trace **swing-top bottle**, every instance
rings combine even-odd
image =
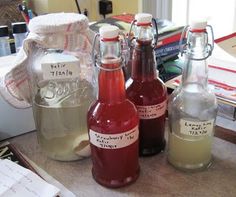
[[[127,95],[130,100],[136,105],[139,115],[140,121],[140,137],[139,154],[142,156],[150,156],[158,153],[162,151],[165,147],[164,130],[165,132],[165,116],[167,104],[167,95],[166,88],[163,82],[158,78],[157,73],[156,58],[155,60],[154,50],[156,43],[154,43],[154,37],[152,23],[152,15],[144,13],[139,13],[141,14],[136,14],[134,24],[136,28],[134,43],[133,49],[132,60],[131,78],[127,81],[126,85],[127,89]]]
[[[100,30],[99,54],[100,58],[95,59],[99,68],[98,79],[98,98],[91,106],[88,112],[88,125],[91,149],[92,161],[93,162],[92,173],[95,180],[99,183],[107,187],[120,187],[133,182],[138,178],[139,173],[138,150],[138,137],[139,133],[138,126],[138,115],[135,106],[126,98],[124,77],[122,69],[123,62],[121,46],[121,42],[119,39],[119,29],[115,26],[110,25],[101,27]]]
[[[211,54],[213,49],[213,34],[211,26],[207,25],[207,21],[202,21],[198,22],[194,22],[189,26],[186,27],[182,35],[187,34],[187,44],[182,49],[184,56],[184,67],[182,75],[182,82],[178,88],[174,91],[170,97],[168,106],[169,122],[170,131],[169,132],[168,155],[168,161],[175,167],[185,171],[193,171],[203,169],[207,167],[211,164],[211,152],[217,108],[217,103],[215,95],[211,93],[208,87],[208,68],[206,60]],[[210,37],[207,32],[212,32]],[[212,42],[210,45],[209,41]]]

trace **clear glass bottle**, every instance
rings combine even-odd
[[[165,147],[165,141],[164,137],[165,125],[166,110],[167,104],[167,92],[166,88],[164,84],[157,75],[156,58],[155,60],[154,50],[155,46],[154,42],[154,38],[152,24],[152,15],[143,13],[135,15],[136,27],[136,37],[133,49],[132,60],[132,65],[131,78],[127,81],[126,86],[126,90],[128,98],[135,104],[138,110],[140,121],[140,127],[139,125],[140,135],[139,154],[142,156],[148,156],[156,154],[162,151]]]
[[[88,125],[91,149],[91,155],[93,164],[92,171],[94,179],[99,183],[107,187],[119,187],[124,186],[133,182],[138,178],[139,173],[138,150],[138,137],[139,133],[138,126],[139,121],[137,111],[133,103],[132,103],[126,98],[125,87],[125,82],[122,67],[124,63],[122,57],[121,44],[118,37],[119,29],[115,26],[105,26],[100,28],[100,45],[99,50],[100,58],[97,65],[99,67],[98,82],[98,98],[91,106],[88,112]]]
[[[15,47],[16,52],[20,52],[19,51],[23,44],[24,39],[26,38],[28,33],[27,28],[27,26],[25,22],[18,22],[16,23],[12,23],[12,32],[14,37]]]
[[[32,65],[30,69],[30,75],[32,94],[32,104],[37,132],[38,141],[43,152],[52,159],[63,161],[69,161],[81,159],[90,156],[90,152],[89,141],[87,131],[87,111],[90,105],[95,98],[94,89],[91,82],[82,77],[83,74],[79,59],[75,56],[61,50],[42,48],[39,45],[34,48],[32,59]]]
[[[8,26],[0,26],[0,57],[3,56],[10,55],[11,53],[9,41],[9,37]]]
[[[211,151],[214,132],[214,127],[217,111],[217,101],[215,95],[208,90],[208,68],[206,60],[211,54],[213,47],[213,32],[211,26],[208,26],[206,21],[201,21],[199,22],[194,22],[189,26],[186,27],[187,31],[187,43],[183,51],[184,57],[184,69],[182,75],[182,83],[172,94],[169,99],[168,112],[169,120],[168,155],[168,161],[175,167],[187,171],[191,171],[203,169],[210,165],[211,161]],[[212,44],[209,44],[209,37],[206,28],[210,27],[211,33]],[[184,30],[183,35],[186,34]]]

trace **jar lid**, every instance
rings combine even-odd
[[[0,26],[0,37],[5,37],[9,35],[8,28],[8,26]]]
[[[135,15],[135,19],[137,20],[137,23],[141,23],[145,24],[153,22],[152,21],[152,15],[147,13],[140,13]]]
[[[13,34],[18,33],[23,33],[27,32],[27,26],[25,22],[18,22],[16,23],[12,23],[12,28]]]
[[[111,25],[104,25],[106,26],[102,26],[99,30],[100,35],[102,38],[109,39],[117,38],[119,34],[119,28],[117,26]]]
[[[190,29],[193,30],[205,30],[207,25],[207,20],[203,19],[198,19],[200,20],[193,20],[190,24]]]

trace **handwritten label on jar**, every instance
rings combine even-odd
[[[70,62],[66,62],[48,63],[44,63],[41,65],[42,67],[43,76],[44,80],[59,79],[67,79],[79,77],[79,71],[80,73],[79,65],[79,61],[72,61]]]
[[[139,131],[137,125],[136,127],[128,131],[117,134],[105,134],[99,133],[90,129],[89,134],[90,138],[90,142],[94,145],[100,148],[107,149],[117,149],[121,148],[126,147],[132,144],[138,140]]]
[[[213,128],[214,124],[214,119],[207,121],[202,121],[198,122],[190,121],[182,119],[180,121],[180,133],[191,136],[199,136],[208,135],[212,135]]]
[[[144,106],[136,105],[138,112],[140,120],[141,119],[152,119],[157,118],[165,114],[167,106],[167,104],[166,99],[165,101],[159,104],[155,105]]]

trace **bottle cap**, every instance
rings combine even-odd
[[[117,26],[111,25],[104,25],[106,26],[102,26],[99,30],[100,35],[102,38],[109,39],[117,38],[119,34],[119,28]]]
[[[0,26],[0,37],[4,37],[9,36],[8,27],[9,26]]]
[[[145,24],[153,22],[152,21],[152,15],[147,13],[140,13],[135,15],[135,19],[137,20],[137,23],[141,23]]]
[[[203,20],[195,20],[191,22],[190,27],[191,30],[202,30],[206,29],[207,24],[207,20],[201,19]]]
[[[23,33],[27,32],[27,26],[25,22],[18,22],[16,23],[12,23],[12,28],[13,34],[19,33]]]

